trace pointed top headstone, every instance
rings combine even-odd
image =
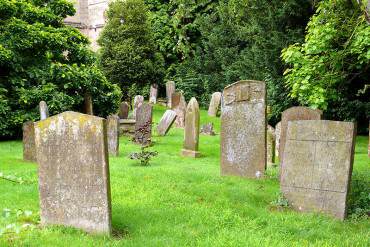
[[[184,142],[182,151],[182,155],[195,158],[200,156],[199,149],[199,135],[200,121],[200,117],[199,106],[197,100],[193,96],[189,102],[186,111],[185,123],[184,136]]]

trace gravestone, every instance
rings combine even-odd
[[[175,120],[177,116],[175,111],[171,110],[166,110],[166,111],[162,117],[157,127],[157,132],[159,136],[165,136],[171,127]]]
[[[281,125],[280,142],[279,151],[280,159],[280,163],[281,165],[284,161],[284,152],[286,136],[287,129],[288,123],[289,121],[302,120],[320,120],[322,117],[322,111],[320,110],[316,110],[306,107],[299,106],[297,107],[292,107],[282,112]]]
[[[279,152],[280,139],[281,133],[281,122],[278,122],[275,126],[275,157],[280,157]]]
[[[93,102],[92,97],[90,93],[85,93],[84,98],[84,103],[85,113],[89,115],[93,115]]]
[[[217,115],[221,100],[222,94],[220,92],[216,92],[212,94],[211,100],[209,105],[208,114],[209,116],[216,117]]]
[[[221,113],[221,175],[231,175],[255,178],[260,178],[264,173],[266,166],[266,93],[265,82],[247,80],[243,81],[239,81],[226,87],[223,93]]]
[[[147,146],[151,144],[151,139],[152,119],[152,105],[144,103],[137,109],[136,117],[135,130],[135,142],[142,145],[143,146]]]
[[[182,155],[184,156],[191,157],[195,158],[200,156],[199,147],[199,133],[200,117],[199,106],[197,100],[193,96],[189,102],[188,106],[187,107],[185,121],[184,138],[184,142],[182,151]]]
[[[119,118],[117,115],[111,115],[107,117],[107,133],[108,149],[108,153],[114,156],[118,156],[119,154],[119,129],[120,125]]]
[[[35,123],[35,139],[37,155],[37,159],[39,166],[39,185],[41,216],[41,225],[64,225],[79,228],[89,232],[111,234],[111,205],[108,156],[107,151],[106,120],[102,118],[75,112],[65,112]]]
[[[217,134],[214,131],[214,127],[213,123],[208,123],[203,125],[202,124],[200,131],[201,134],[209,135],[214,136]]]
[[[37,161],[36,156],[35,137],[34,127],[34,123],[32,121],[28,121],[23,124],[23,160],[28,161],[35,162]]]
[[[128,118],[129,110],[129,104],[127,102],[123,102],[120,104],[119,113],[119,118],[122,119],[126,119]]]
[[[275,131],[273,127],[269,125],[267,127],[267,164],[270,165],[274,163],[275,163]]]
[[[186,102],[184,97],[182,93],[180,92],[176,92],[172,94],[172,98],[171,103],[172,101],[172,110],[175,111],[177,116],[175,122],[176,127],[180,128],[184,128],[185,124],[186,105]]]
[[[135,133],[135,129],[136,121],[135,119],[120,119],[119,121],[120,125],[119,130],[120,135],[124,135],[132,137],[134,137]]]
[[[134,106],[132,114],[133,112],[133,118],[136,119],[136,116],[137,110],[144,102],[144,97],[141,95],[136,95],[134,98]]]
[[[48,107],[45,101],[41,101],[39,104],[40,118],[40,120],[43,120],[49,117],[49,114]]]
[[[167,103],[167,107],[172,108],[172,104],[171,99],[172,101],[172,95],[175,91],[175,82],[173,81],[168,81],[166,84],[166,91]]]
[[[346,218],[346,205],[352,171],[356,128],[354,123],[320,120],[303,120],[298,121],[289,121],[286,139],[286,147],[284,153],[284,162],[281,167],[282,171],[281,176],[281,190],[284,196],[296,210],[307,212],[323,212],[341,219]]]
[[[150,88],[150,92],[149,103],[152,104],[156,104],[157,102],[158,86],[157,84],[152,84]]]

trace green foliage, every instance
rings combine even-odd
[[[140,160],[140,165],[143,166],[148,166],[150,165],[150,161],[152,157],[154,157],[158,155],[158,152],[156,151],[147,151],[145,150],[149,147],[147,146],[141,146],[141,151],[139,152],[132,152],[129,157],[133,160]]]
[[[100,65],[107,78],[121,87],[125,97],[128,97],[128,91],[134,84],[138,91],[135,93],[139,93],[144,86],[153,83],[161,84],[163,80],[164,71],[163,64],[163,58],[161,54],[156,52],[157,48],[153,38],[153,34],[148,17],[148,12],[147,8],[142,0],[118,0],[110,3],[107,15],[108,21],[98,41],[101,47]]]
[[[349,197],[349,203],[348,201],[349,207],[348,212],[352,219],[358,219],[370,217],[370,180],[367,180],[366,176],[358,172],[354,172],[352,176],[352,180],[351,185]]]
[[[282,58],[290,66],[285,72],[285,79],[291,91],[291,96],[296,99],[302,104],[326,110],[327,117],[340,120],[356,120],[365,123],[370,115],[370,98],[369,89],[365,90],[365,84],[369,83],[370,73],[370,25],[366,22],[364,10],[365,5],[358,5],[357,1],[335,0],[324,0],[319,3],[315,14],[308,23],[306,36],[303,44],[294,44],[282,52]]]
[[[48,1],[44,0],[0,0],[0,132],[0,137],[14,137],[20,135],[22,123],[29,120],[35,121],[39,118],[38,103],[42,100],[46,101],[49,107],[49,113],[54,114],[68,110],[81,110],[83,105],[83,96],[85,92],[90,92],[94,100],[95,113],[103,117],[117,110],[121,94],[118,87],[109,83],[103,75],[94,64],[95,56],[88,48],[88,40],[77,29],[63,25],[63,19],[68,15],[73,15],[75,11],[72,4],[65,0]]]

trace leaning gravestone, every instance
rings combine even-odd
[[[134,98],[134,103],[133,114],[133,118],[136,119],[136,116],[137,110],[144,102],[144,97],[141,95],[136,95]]]
[[[237,82],[226,87],[223,92],[221,120],[221,175],[230,175],[243,176],[253,178],[258,178],[263,176],[266,166],[266,91],[264,82],[247,80]]]
[[[319,120],[306,120],[302,121],[289,121],[286,140],[286,147],[284,153],[284,162],[281,167],[282,171],[281,178],[281,190],[284,196],[296,210],[310,212],[322,212],[327,213],[341,219],[346,218],[346,205],[352,171],[354,148],[356,131],[355,123]]]
[[[126,119],[128,118],[129,110],[129,104],[127,102],[123,102],[120,104],[119,113],[119,118],[122,119]]]
[[[280,164],[283,164],[285,144],[287,128],[288,124],[289,121],[302,120],[320,120],[322,117],[322,111],[320,110],[316,110],[306,107],[299,106],[297,107],[292,107],[282,112],[281,124],[280,143],[279,150],[280,160]]]
[[[157,84],[152,84],[150,88],[150,92],[149,103],[152,104],[156,104],[157,102],[158,86]]]
[[[195,158],[200,156],[199,149],[199,137],[200,117],[199,106],[197,100],[193,97],[189,102],[186,112],[185,123],[184,138],[184,142],[182,151],[182,155],[184,156],[191,157]]]
[[[219,92],[215,92],[214,94],[213,92],[211,99],[208,111],[208,115],[213,117],[217,116],[217,114],[221,100],[222,94]]]
[[[171,127],[175,120],[177,116],[175,111],[171,110],[166,110],[166,111],[162,117],[157,127],[157,132],[159,136],[165,136]]]
[[[117,115],[111,115],[107,117],[107,134],[108,146],[108,150],[109,154],[116,156],[120,155],[119,154],[119,129],[120,125],[119,118]]]
[[[23,124],[23,159],[26,161],[36,162],[36,153],[35,140],[34,123],[31,121],[29,121]]]
[[[172,101],[172,95],[175,91],[175,82],[173,81],[168,81],[166,84],[166,89],[167,103],[167,107],[172,108],[172,104],[171,99]]]
[[[41,218],[42,225],[64,225],[79,228],[89,232],[111,234],[111,204],[109,174],[109,166],[107,150],[106,125],[106,119],[74,112],[65,112],[35,123],[35,139],[37,155],[37,159],[39,166],[39,183]]]
[[[185,120],[186,108],[187,107],[185,99],[182,93],[180,92],[176,92],[172,94],[172,101],[171,99],[172,105],[172,110],[175,111],[177,116],[175,122],[176,127],[180,128],[184,128],[185,124]]]
[[[268,124],[267,131],[267,164],[270,165],[274,163],[275,163],[275,131],[273,127],[269,125]]]
[[[152,120],[152,105],[144,103],[137,109],[136,117],[135,130],[135,142],[142,145],[143,146],[147,146],[151,144],[151,140]]]
[[[40,118],[40,120],[43,120],[49,117],[49,114],[48,107],[45,101],[41,101],[39,104]]]
[[[280,139],[281,133],[281,122],[278,122],[275,126],[275,157],[280,157],[279,152]]]

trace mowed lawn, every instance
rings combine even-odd
[[[37,228],[16,234],[5,234],[0,237],[0,246],[321,246],[370,246],[370,219],[340,221],[323,215],[313,214],[303,214],[290,210],[279,211],[272,208],[270,203],[279,197],[279,183],[276,177],[277,171],[274,167],[267,171],[267,178],[259,180],[220,176],[220,153],[219,146],[220,136],[200,136],[200,150],[202,157],[197,159],[185,158],[180,155],[183,141],[183,129],[172,128],[166,137],[153,136],[154,145],[151,149],[160,152],[152,161],[151,167],[139,167],[136,162],[127,158],[130,152],[139,150],[138,146],[131,143],[129,138],[123,136],[120,140],[120,157],[110,157],[110,167],[111,181],[113,237],[93,236],[72,228],[60,227]],[[0,171],[7,175],[15,175],[33,183],[19,184],[0,179],[0,210],[7,209],[15,210],[19,209],[32,211],[38,215],[39,207],[37,176],[37,164],[22,161],[22,141],[17,141],[0,142]],[[370,160],[367,156],[367,137],[357,137],[354,171],[365,179],[370,179]],[[204,109],[201,113],[201,123],[213,122],[218,135],[220,128],[220,119],[208,117]],[[15,216],[7,217],[0,216],[0,229],[12,223],[23,224],[15,221]],[[154,113],[154,129],[165,109],[157,106]]]

